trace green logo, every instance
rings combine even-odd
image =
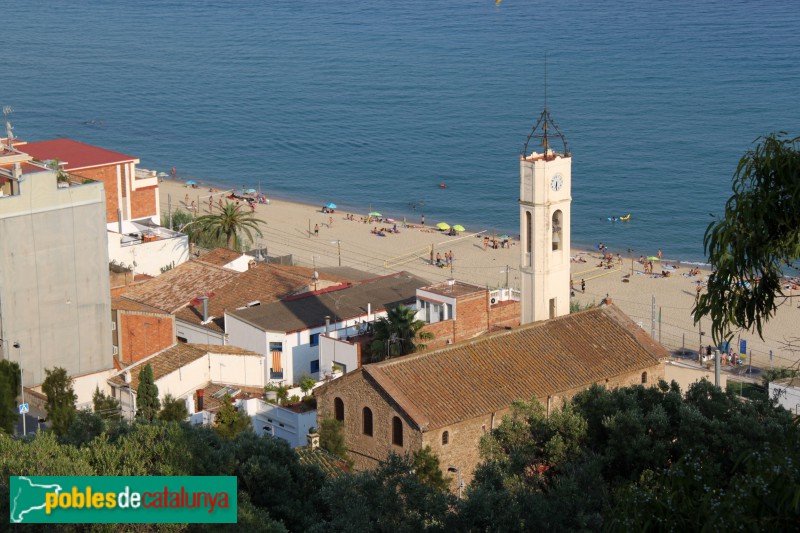
[[[144,477],[122,476],[11,476],[10,481],[10,523],[237,523],[237,481],[235,476],[162,476]]]

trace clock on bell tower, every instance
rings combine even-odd
[[[523,324],[569,314],[570,281],[571,155],[564,137],[545,108],[527,139],[520,157],[520,220],[521,320]],[[554,141],[559,142],[561,151],[554,149],[551,145]],[[528,151],[535,146],[541,146],[542,152]]]

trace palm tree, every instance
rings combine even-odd
[[[433,333],[419,331],[424,327],[425,321],[415,319],[416,312],[411,308],[400,305],[388,310],[387,317],[382,317],[374,323],[374,339],[370,346],[373,356],[376,360],[409,354],[421,349],[427,348],[425,344],[417,343],[417,338],[424,340],[433,339]]]
[[[241,206],[226,201],[225,205],[217,208],[219,212],[215,214],[204,215],[196,219],[195,223],[201,232],[215,239],[226,238],[227,248],[233,249],[239,238],[239,234],[244,234],[252,243],[254,234],[259,237],[263,235],[259,228],[259,224],[267,224],[263,220],[253,217],[241,210]]]

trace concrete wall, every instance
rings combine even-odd
[[[106,370],[112,366],[110,291],[109,285],[104,193],[102,183],[91,183],[63,188],[57,188],[55,173],[47,171],[25,175],[18,195],[0,197],[0,317],[2,325],[0,336],[10,342],[3,342],[3,357],[17,361],[21,355],[25,385],[34,385],[43,382],[45,368],[64,367],[71,376]],[[12,341],[20,341],[21,350],[12,349]]]
[[[224,338],[224,333],[209,329],[202,326],[184,321],[180,319],[176,319],[176,336],[186,340],[185,342],[197,344],[225,345]]]

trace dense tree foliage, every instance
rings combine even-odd
[[[42,391],[47,397],[46,408],[51,429],[59,436],[66,434],[76,415],[75,403],[78,398],[74,392],[72,379],[68,375],[64,368],[57,367],[45,370],[46,377],[42,385]]]
[[[15,423],[19,416],[16,406],[16,400],[17,396],[20,392],[21,379],[19,365],[15,362],[6,360],[0,361],[0,432],[4,432],[10,434],[14,434]]]
[[[236,409],[230,396],[226,394],[222,399],[220,407],[215,418],[215,428],[218,434],[224,438],[233,439],[241,433],[252,429],[251,420],[245,413]]]
[[[399,305],[388,310],[386,317],[381,317],[373,324],[374,332],[374,339],[370,346],[373,360],[387,359],[392,357],[406,355],[425,348],[425,344],[416,342],[419,340],[428,340],[434,337],[430,332],[420,332],[426,322],[416,319],[416,311],[411,308]]]
[[[107,395],[97,387],[92,397],[94,413],[95,411],[100,417],[111,420],[121,420],[122,416],[119,401],[112,397]]]
[[[704,381],[690,387],[684,400],[678,387],[661,382],[658,388],[633,387],[611,391],[596,386],[577,395],[573,401],[547,418],[539,404],[522,402],[515,405],[514,413],[482,441],[483,464],[478,470],[459,518],[465,528],[494,531],[532,529],[557,530],[595,530],[606,528],[629,531],[652,529],[724,530],[745,523],[750,530],[756,518],[779,529],[800,521],[800,435],[789,414],[765,400],[744,402]]]
[[[684,397],[677,386],[662,382],[655,388],[634,387],[609,391],[600,387],[591,388],[548,415],[537,402],[516,402],[511,415],[481,441],[480,450],[484,458],[462,500],[448,490],[437,458],[428,448],[407,457],[392,455],[374,470],[326,478],[318,467],[305,464],[282,440],[259,437],[249,430],[225,438],[213,429],[161,421],[128,423],[109,420],[81,410],[63,438],[47,431],[25,441],[0,434],[0,514],[9,515],[9,475],[233,475],[239,480],[239,524],[232,526],[142,525],[136,531],[383,531],[391,533],[437,531],[514,531],[794,530],[800,521],[800,430],[787,412],[765,400],[743,401],[703,381],[693,386]],[[123,523],[96,530],[132,530]],[[81,526],[64,526],[61,531],[84,530]]]
[[[733,194],[726,204],[724,215],[710,224],[706,231],[704,244],[709,260],[715,271],[709,278],[707,292],[699,297],[695,310],[695,321],[706,315],[711,317],[713,337],[718,341],[732,335],[731,328],[755,329],[761,336],[763,324],[774,314],[783,295],[781,279],[787,269],[797,273],[800,262],[800,137],[790,138],[779,135],[773,135],[761,139],[755,148],[747,152],[740,161],[733,180]]]
[[[139,383],[137,389],[136,401],[137,405],[137,415],[148,421],[153,421],[156,417],[160,409],[160,404],[158,387],[154,382],[154,377],[151,365],[148,362],[139,374]]]
[[[159,419],[166,422],[178,422],[185,421],[189,415],[185,400],[179,398],[175,398],[170,394],[166,394],[163,401],[161,410],[158,415]]]

